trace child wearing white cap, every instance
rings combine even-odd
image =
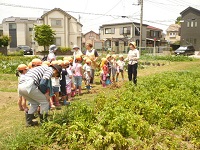
[[[119,60],[117,62],[117,69],[116,82],[118,82],[118,78],[120,73],[121,73],[122,79],[124,82],[124,68],[125,64],[123,55],[119,55]]]

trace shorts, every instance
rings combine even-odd
[[[58,92],[59,92],[59,87],[57,87],[53,86],[53,93]]]
[[[74,76],[74,83],[76,87],[83,85],[82,84],[82,76]]]
[[[71,93],[71,82],[69,82],[66,86],[66,93],[69,94]]]

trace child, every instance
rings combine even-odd
[[[72,81],[72,72],[70,66],[70,62],[68,61],[64,61],[65,67],[66,67],[67,75],[65,75],[66,87],[66,91],[68,102],[69,104],[71,100],[71,95]]]
[[[58,107],[60,106],[59,100],[59,96],[60,84],[60,78],[57,76],[53,76],[55,77],[51,77],[51,79],[53,90],[54,96],[52,97],[54,101],[55,106],[59,106]],[[59,62],[57,61],[52,61],[51,64],[52,65],[56,64],[59,65]],[[54,106],[51,102],[50,106],[51,104],[51,107],[55,107]]]
[[[111,84],[107,81],[111,80],[109,78],[109,69],[107,63],[107,59],[106,58],[102,58],[102,61],[100,66],[101,68],[100,80],[102,84],[103,88],[104,87],[109,84]]]
[[[73,73],[75,87],[76,91],[75,89],[76,92],[78,88],[78,92],[79,96],[81,93],[82,79],[83,73],[82,66],[81,62],[82,60],[81,56],[76,56],[75,61],[75,65],[74,63],[73,70],[74,70]]]
[[[86,88],[88,91],[88,93],[91,89],[90,83],[91,75],[91,62],[93,62],[89,59],[87,59],[86,62],[84,76],[85,80]]]
[[[21,80],[26,73],[27,73],[28,67],[28,66],[24,64],[19,64],[21,65],[18,65],[17,69],[16,76],[18,76],[18,80],[20,81],[20,78]],[[23,96],[22,97],[19,93],[18,91],[19,97],[18,101],[19,111],[23,111],[28,112],[28,108],[26,104],[26,100]]]
[[[66,98],[67,99],[66,95],[67,97],[66,88],[66,82],[67,70],[66,70],[69,64],[69,61],[64,59],[63,63],[62,64],[62,69],[60,83],[61,87],[60,85],[60,91],[62,96],[63,104],[66,105],[70,104],[71,103],[67,102]]]
[[[124,60],[123,55],[119,55],[119,60],[117,62],[117,69],[116,82],[118,82],[119,73],[121,73],[122,79],[124,82],[124,72],[123,74],[124,70],[125,63]]]

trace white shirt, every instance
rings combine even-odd
[[[51,80],[52,82],[52,86],[56,87],[60,87],[60,79],[58,78],[52,77]]]
[[[85,67],[85,73],[84,71],[85,77],[87,80],[90,79],[90,75],[89,77],[88,72],[92,73],[91,72],[91,66],[87,65]]]
[[[119,67],[119,69],[123,70],[125,65],[125,62],[121,60],[118,60],[117,63]]]
[[[65,77],[66,81],[66,85],[73,80],[69,77],[71,76],[72,78],[72,71],[68,68],[65,70],[67,71],[67,75]]]
[[[138,60],[140,56],[139,55],[139,51],[136,49],[132,50],[129,50],[127,58],[124,60],[128,60],[128,64],[131,65],[138,63]]]

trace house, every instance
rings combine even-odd
[[[159,46],[161,45],[162,31],[164,30],[151,26],[147,26],[146,33],[147,31],[146,36],[146,46],[149,47],[153,47],[155,43],[155,46]]]
[[[59,8],[55,8],[45,13],[41,16],[41,17],[43,21],[43,24],[50,25],[51,27],[55,32],[56,33],[55,38],[55,45],[65,47],[73,47],[73,45],[77,45],[80,47],[81,47],[82,35],[82,26],[77,19],[70,15],[66,12]]]
[[[101,42],[100,39],[100,35],[97,33],[93,31],[90,31],[88,32],[84,34],[83,35],[82,40],[82,44],[83,48],[86,44],[86,43],[90,43],[94,45],[94,47],[96,42]]]
[[[2,23],[3,27],[3,34],[5,35],[9,35],[11,38],[10,48],[16,48],[18,44],[19,45],[27,45],[33,48],[37,51],[43,50],[43,46],[38,46],[37,42],[34,41],[34,31],[33,29],[34,25],[40,25],[44,24],[52,26],[51,27],[55,32],[56,33],[55,38],[55,45],[63,47],[70,47],[72,48],[75,44],[79,46],[81,46],[82,36],[82,26],[77,19],[70,15],[66,12],[59,8],[55,8],[45,13],[39,18],[31,18],[13,17],[5,18]]]
[[[167,40],[169,44],[174,44],[176,42],[180,41],[180,25],[178,24],[172,24],[167,28],[166,33],[165,40]]]
[[[128,42],[133,41],[135,41],[137,45],[138,46],[139,46],[140,40],[140,24],[135,22],[127,22],[123,23],[105,24],[101,26],[100,27],[100,39],[105,42],[103,43],[105,49],[111,49],[111,50],[116,52],[119,53],[127,51],[128,47]],[[145,47],[146,45],[146,27],[149,25],[143,24],[142,27],[143,34],[142,35],[142,45],[140,46]]]
[[[182,20],[181,21],[181,33],[180,31],[181,39],[181,45],[193,45],[195,49],[199,51],[200,49],[200,17],[200,10],[196,9],[192,7],[188,7],[180,13],[181,15]]]
[[[33,30],[34,24],[41,24],[42,22],[43,21],[39,18],[26,18],[14,17],[11,17],[3,19],[2,23],[3,29],[3,35],[7,35],[11,37],[11,41],[9,46],[7,47],[11,49],[17,47],[17,45],[27,45],[31,47],[32,47],[32,44],[34,44],[33,36]]]

